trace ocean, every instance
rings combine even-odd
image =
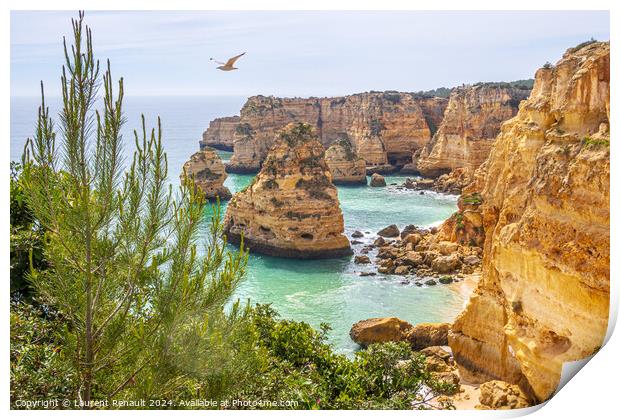
[[[337,350],[350,355],[359,347],[349,338],[349,330],[356,321],[372,317],[396,316],[414,324],[424,322],[451,322],[462,309],[466,298],[457,285],[422,287],[414,286],[412,277],[381,275],[361,277],[358,271],[369,271],[369,267],[354,265],[352,257],[338,259],[303,261],[251,255],[247,275],[235,294],[235,299],[260,303],[270,303],[283,317],[307,322],[317,328],[323,321],[333,327],[328,337]],[[123,133],[125,146],[124,151],[128,162],[133,151],[133,130],[140,128],[140,115],[145,114],[147,127],[156,125],[157,115],[161,117],[164,146],[168,157],[170,183],[178,183],[182,165],[199,147],[198,142],[211,119],[238,114],[246,97],[127,97],[125,101],[126,125]],[[366,233],[361,242],[370,243],[375,239],[377,231],[389,224],[426,226],[437,225],[456,210],[456,196],[397,189],[395,184],[402,184],[406,178],[401,176],[386,176],[387,188],[348,186],[337,187],[347,235],[356,230]],[[39,98],[11,97],[11,160],[20,161],[25,139],[34,133]],[[251,182],[253,175],[229,174],[226,184],[234,194]],[[50,113],[57,121],[59,98],[49,98]],[[230,152],[220,152],[224,160],[230,159]],[[357,252],[364,244],[353,246]]]

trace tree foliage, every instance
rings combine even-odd
[[[32,296],[32,290],[25,278],[31,270],[41,270],[46,266],[43,257],[43,242],[44,231],[35,218],[26,201],[26,197],[21,180],[21,165],[15,162],[11,162],[10,187],[10,287],[11,295],[21,299],[31,300]]]
[[[75,373],[75,392],[81,404],[88,407],[93,399],[165,396],[198,379],[210,393],[221,392],[235,380],[234,373],[245,367],[243,357],[237,357],[234,364],[222,362],[244,349],[239,343],[238,331],[243,331],[248,311],[237,304],[226,315],[224,306],[244,274],[247,259],[243,249],[237,253],[228,252],[222,239],[218,210],[212,219],[204,256],[198,256],[197,241],[205,204],[191,186],[182,186],[176,196],[167,181],[167,158],[163,149],[161,125],[148,131],[143,116],[141,130],[134,132],[135,151],[126,171],[123,162],[123,78],[114,85],[109,60],[103,75],[93,53],[91,32],[80,17],[72,21],[74,42],[70,48],[65,41],[65,64],[62,71],[62,106],[58,127],[49,115],[43,92],[35,134],[25,147],[22,181],[25,199],[34,216],[46,231],[44,256],[49,267],[42,272],[33,271],[29,279],[41,300],[62,315],[66,327],[62,339],[65,355],[70,359]],[[101,88],[103,109],[95,110]]]

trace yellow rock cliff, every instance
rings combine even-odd
[[[467,307],[455,321],[449,337],[449,342],[462,375],[477,382],[498,379],[519,385],[538,401],[548,399],[557,388],[563,362],[581,359],[593,353],[601,346],[607,327],[609,303],[609,257],[610,253],[609,210],[610,167],[609,110],[610,92],[609,43],[594,42],[569,49],[555,66],[546,66],[537,71],[534,88],[528,100],[522,103],[517,116],[504,123],[487,160],[476,173],[474,182],[464,190],[464,194],[480,194],[481,203],[476,206],[485,230],[483,275]]]

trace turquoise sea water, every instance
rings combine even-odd
[[[305,321],[315,326],[324,321],[332,326],[330,340],[340,352],[350,353],[358,347],[347,336],[351,325],[358,320],[378,316],[397,316],[412,323],[451,321],[463,307],[464,297],[456,288],[448,286],[416,287],[413,283],[403,284],[405,277],[380,275],[364,277],[359,276],[359,271],[371,271],[370,267],[353,264],[353,257],[338,259],[306,261],[290,260],[251,254],[247,277],[237,291],[236,298],[271,304],[284,317]],[[373,241],[378,230],[393,223],[402,228],[406,225],[430,226],[440,222],[456,210],[456,197],[430,193],[422,195],[418,191],[400,190],[392,183],[402,184],[406,177],[388,176],[386,188],[356,187],[338,187],[340,202],[345,221],[345,229],[348,236],[357,229],[365,233],[361,241],[368,243]],[[145,113],[148,122],[153,124],[157,115],[161,115],[165,148],[168,155],[170,180],[176,184],[183,162],[198,149],[198,140],[212,118],[237,114],[245,99],[240,97],[145,97],[126,99],[127,124],[125,134],[126,140],[132,140],[131,130],[140,125],[140,113]],[[32,135],[36,116],[37,98],[11,98],[11,161],[20,159],[25,138]],[[231,174],[225,183],[233,193],[241,189],[251,182],[252,176]],[[58,100],[50,100],[51,115],[57,115]],[[128,157],[132,151],[132,143],[127,141],[125,151]],[[231,153],[221,152],[222,158],[227,160]],[[357,253],[363,244],[353,246]]]

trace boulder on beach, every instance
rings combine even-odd
[[[392,238],[393,237],[398,237],[400,234],[399,228],[394,224],[393,224],[384,228],[377,232],[379,236]]]
[[[370,258],[366,255],[357,255],[356,257],[355,255],[354,262],[357,264],[367,264],[371,263]]]
[[[463,258],[463,262],[467,265],[479,265],[481,261],[481,260],[478,256],[474,255],[468,255]]]
[[[449,284],[453,282],[454,280],[454,278],[450,276],[443,276],[439,278],[439,282],[442,284]]]
[[[409,330],[407,339],[411,344],[413,350],[419,350],[433,346],[448,346],[448,334],[452,324],[446,323],[423,323],[415,326]]]
[[[408,266],[406,266],[402,265],[404,266],[399,266],[394,269],[394,274],[397,275],[405,275],[409,273],[410,269]]]
[[[350,331],[350,336],[353,341],[362,346],[367,346],[374,343],[391,342],[403,341],[407,339],[409,330],[413,327],[411,324],[396,317],[386,317],[384,318],[372,318],[356,322],[352,327]]]
[[[370,276],[376,276],[376,273],[372,272],[361,272],[360,271],[359,276],[363,277]]]
[[[436,272],[442,274],[450,273],[456,270],[461,267],[461,262],[458,255],[454,254],[446,256],[440,256],[434,259],[432,262],[431,268]]]

